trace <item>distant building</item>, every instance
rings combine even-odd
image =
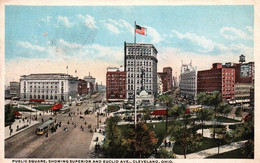
[[[11,98],[10,93],[10,86],[5,86],[5,99],[10,99]]]
[[[193,67],[191,63],[189,64],[182,64],[180,78],[180,92],[181,96],[186,97],[184,98],[194,99],[197,95],[197,71],[195,67]]]
[[[96,86],[96,83],[95,82],[96,78],[93,78],[90,74],[89,72],[89,76],[85,76],[84,79],[84,80],[88,82],[89,93],[92,94],[97,91],[96,90],[96,88],[95,90]]]
[[[106,99],[108,102],[123,101],[125,100],[126,96],[126,72],[122,71],[124,69],[120,69],[115,67],[109,67],[108,69],[107,67],[106,82]]]
[[[35,74],[25,75],[21,76],[20,81],[21,86],[20,87],[20,99],[23,100],[38,99],[42,99],[48,101],[68,101],[72,99],[72,98],[76,98],[78,93],[78,82],[77,78],[71,76],[63,73],[54,73],[52,74]]]
[[[173,87],[172,84],[173,83],[172,80],[172,68],[170,67],[164,67],[163,70],[163,72],[162,72],[157,73],[159,74],[163,84],[163,92],[171,91]]]
[[[177,88],[178,86],[177,76],[173,76],[173,87]]]
[[[157,49],[151,44],[139,43],[133,44],[135,43],[126,43],[125,41],[124,46],[124,67],[126,74],[126,98],[130,104],[134,102],[134,91],[135,85],[137,89],[136,90],[138,96],[143,89],[144,90],[150,95],[157,96],[157,61],[158,63],[157,56]],[[134,67],[135,63],[134,64],[135,53],[136,55],[136,69],[137,73],[136,80],[136,86],[134,82],[134,79],[135,71]],[[144,88],[142,89],[142,84]]]
[[[81,95],[87,95],[89,91],[88,84],[88,82],[82,79],[78,79],[78,94]]]
[[[250,90],[253,88],[253,84],[249,83],[236,83],[235,86],[235,99],[236,103],[248,103],[249,105],[250,101]]]
[[[163,91],[163,85],[162,80],[159,74],[157,76],[157,89],[158,95],[162,95]]]
[[[11,98],[14,97],[18,97],[19,99],[20,95],[20,84],[21,83],[17,82],[12,81],[14,82],[10,82],[10,94]]]
[[[221,92],[223,102],[224,101],[234,100],[234,95],[235,75],[235,68],[229,67],[222,67],[222,64],[220,63],[214,63],[211,69],[207,70],[198,71],[197,78],[197,91],[198,93],[202,92],[211,93],[214,91],[218,91]]]

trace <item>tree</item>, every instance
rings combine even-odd
[[[168,158],[176,158],[176,156],[173,152],[169,152],[164,148],[160,148],[160,149],[155,156],[157,158],[165,158],[163,159]]]
[[[172,139],[176,141],[175,142],[176,144],[180,144],[182,147],[184,155],[184,158],[186,158],[186,154],[188,150],[196,149],[197,148],[201,145],[201,141],[202,137],[201,134],[197,134],[195,125],[191,125],[191,120],[187,117],[185,116],[183,121],[175,121],[173,125],[169,128],[169,131]]]
[[[186,105],[180,104],[178,105],[176,105],[169,110],[169,115],[175,116],[177,119],[181,117],[183,117],[184,113],[185,113]]]
[[[138,123],[136,127],[132,126],[129,128],[127,136],[124,141],[129,150],[128,156],[126,157],[132,157],[145,158],[149,157],[155,148],[158,140],[156,137],[154,132],[150,130],[149,130],[148,126],[144,123]]]
[[[201,104],[202,105],[208,105],[209,101],[209,95],[208,95],[204,92],[200,92],[197,96],[197,103]]]
[[[214,113],[212,109],[208,108],[203,108],[199,110],[198,110],[196,114],[199,121],[200,120],[202,121],[201,125],[202,133],[202,138],[203,136],[204,123],[202,122],[209,120],[211,120],[213,116]]]
[[[214,120],[216,120],[217,108],[218,106],[222,101],[221,93],[218,91],[213,91],[212,95],[208,95],[205,93],[199,93],[198,98],[197,96],[197,100],[200,104],[204,105],[208,105],[213,107],[214,111]],[[213,137],[215,140],[215,124],[213,127]]]
[[[117,127],[117,123],[119,122],[119,118],[117,117],[112,117],[107,120],[106,131],[106,136],[105,141],[103,146],[105,157],[115,158],[119,158],[124,156],[123,153],[124,152],[122,144],[123,143],[121,130]]]
[[[168,129],[168,108],[172,106],[173,102],[173,98],[171,96],[167,95],[163,95],[159,97],[158,100],[159,101],[165,106],[166,106],[166,132]]]
[[[150,108],[144,108],[143,110],[144,112],[144,114],[145,124],[148,118],[149,120],[151,113],[151,112]]]
[[[236,127],[234,131],[234,136],[236,139],[243,138],[241,139],[245,139],[249,140],[245,143],[245,148],[243,148],[243,153],[250,158],[254,158],[254,115],[253,113],[249,113],[245,118],[245,120],[242,125]]]
[[[241,107],[238,107],[235,112],[235,113],[237,117],[241,117],[242,115],[242,111]]]
[[[5,124],[8,124],[14,122],[15,116],[13,108],[10,104],[6,104],[8,105],[5,105]]]
[[[217,138],[218,152],[219,155],[220,147],[222,145],[228,143],[228,144],[232,142],[232,137],[230,133],[228,132],[226,127],[221,127],[219,128],[215,128],[215,133],[218,139]],[[213,132],[212,129],[211,131]]]
[[[216,110],[218,114],[219,113],[225,115],[225,116],[231,112],[232,110],[231,106],[227,103],[226,103],[220,102],[222,103],[218,103],[220,104],[218,105]]]

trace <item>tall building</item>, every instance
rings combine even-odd
[[[106,82],[106,100],[109,102],[120,101],[124,101],[126,96],[126,72],[123,71],[123,69],[121,69],[114,67],[109,67],[108,69],[107,67]]]
[[[163,72],[159,72],[158,74],[160,75],[163,85],[163,92],[165,92],[169,91],[173,89],[173,83],[172,76],[173,78],[172,73],[172,68],[170,67],[164,67],[163,70]]]
[[[189,64],[182,64],[180,78],[180,92],[181,96],[182,96],[186,98],[193,99],[196,97],[197,93],[197,71],[195,67],[193,67],[191,63]]]
[[[88,82],[89,94],[92,94],[96,91],[95,88],[96,85],[95,82],[96,79],[91,76],[89,72],[89,76],[85,76],[84,79],[84,80]]]
[[[78,79],[78,94],[80,95],[84,95],[88,94],[88,90],[89,90],[88,86],[88,82],[82,79]]]
[[[134,57],[136,53],[136,69],[137,73],[136,80],[137,95],[139,95],[142,90],[144,90],[150,95],[157,96],[157,64],[158,62],[157,57],[157,53],[158,53],[156,49],[152,44],[138,43],[137,44],[131,43],[126,43],[125,41],[124,46],[124,67],[126,74],[126,99],[127,97],[129,103],[133,103],[134,97],[134,86],[135,88],[134,79],[135,71],[134,67],[135,63],[134,62]]]
[[[13,97],[18,97],[19,99],[20,95],[20,83],[18,82],[13,82],[15,81],[11,82],[10,83],[10,96]]]
[[[198,71],[197,78],[197,91],[198,93],[202,92],[211,93],[214,91],[218,91],[221,92],[223,102],[224,101],[234,100],[234,94],[235,74],[235,68],[231,67],[222,67],[222,64],[220,63],[214,63],[211,69],[207,70]]]
[[[25,75],[21,76],[20,81],[21,86],[20,87],[20,99],[22,100],[39,99],[43,99],[47,101],[68,101],[73,98],[76,98],[78,93],[78,82],[77,78],[71,76],[63,73],[55,73],[51,74],[35,74]]]
[[[236,103],[246,103],[250,104],[251,97],[250,92],[250,91],[253,87],[253,84],[249,83],[235,83],[235,99]]]

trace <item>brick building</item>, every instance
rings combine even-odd
[[[79,79],[78,82],[78,94],[81,95],[88,94],[89,90],[88,86],[88,82],[82,79]]]
[[[164,67],[163,70],[163,72],[157,73],[160,75],[163,85],[163,92],[165,92],[169,91],[173,89],[173,85],[171,84],[173,84],[172,77],[172,68],[170,67]]]
[[[110,67],[108,69],[107,67],[106,82],[106,98],[108,102],[119,101],[124,101],[124,100],[126,97],[126,72],[122,71],[123,67],[120,68]]]
[[[221,63],[214,63],[211,69],[207,70],[198,71],[197,78],[197,91],[198,93],[202,92],[211,93],[214,91],[218,91],[221,92],[222,97],[223,101],[227,101],[235,99],[234,98],[234,94],[235,74],[235,68],[231,67],[223,67]]]

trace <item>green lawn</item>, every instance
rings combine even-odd
[[[218,116],[216,117],[218,122],[232,123],[235,122],[241,122],[241,121],[229,118],[221,116]]]
[[[18,111],[29,112],[34,112],[26,108],[22,107],[19,108],[14,108],[13,107],[14,111]]]
[[[204,150],[215,147],[217,147],[217,145],[216,140],[215,140],[211,138],[203,137],[202,144],[199,149],[198,147],[196,150],[187,150],[187,153],[186,154],[192,153]],[[175,142],[173,149],[173,152],[177,154],[183,155],[184,153],[183,154],[183,149],[181,145],[180,144],[176,144]]]
[[[239,158],[243,159],[241,158],[246,159],[244,158],[249,159],[251,158],[247,157],[244,153],[243,155],[242,148],[238,148],[240,149],[237,149],[227,152],[219,154],[213,155],[208,157],[206,157],[211,159],[214,158],[231,158],[235,159]]]
[[[41,105],[37,107],[34,108],[41,111],[46,110],[44,111],[49,110],[53,107],[53,106],[54,105]]]
[[[119,110],[119,108],[120,110],[119,105],[108,105],[108,113],[115,112]]]

